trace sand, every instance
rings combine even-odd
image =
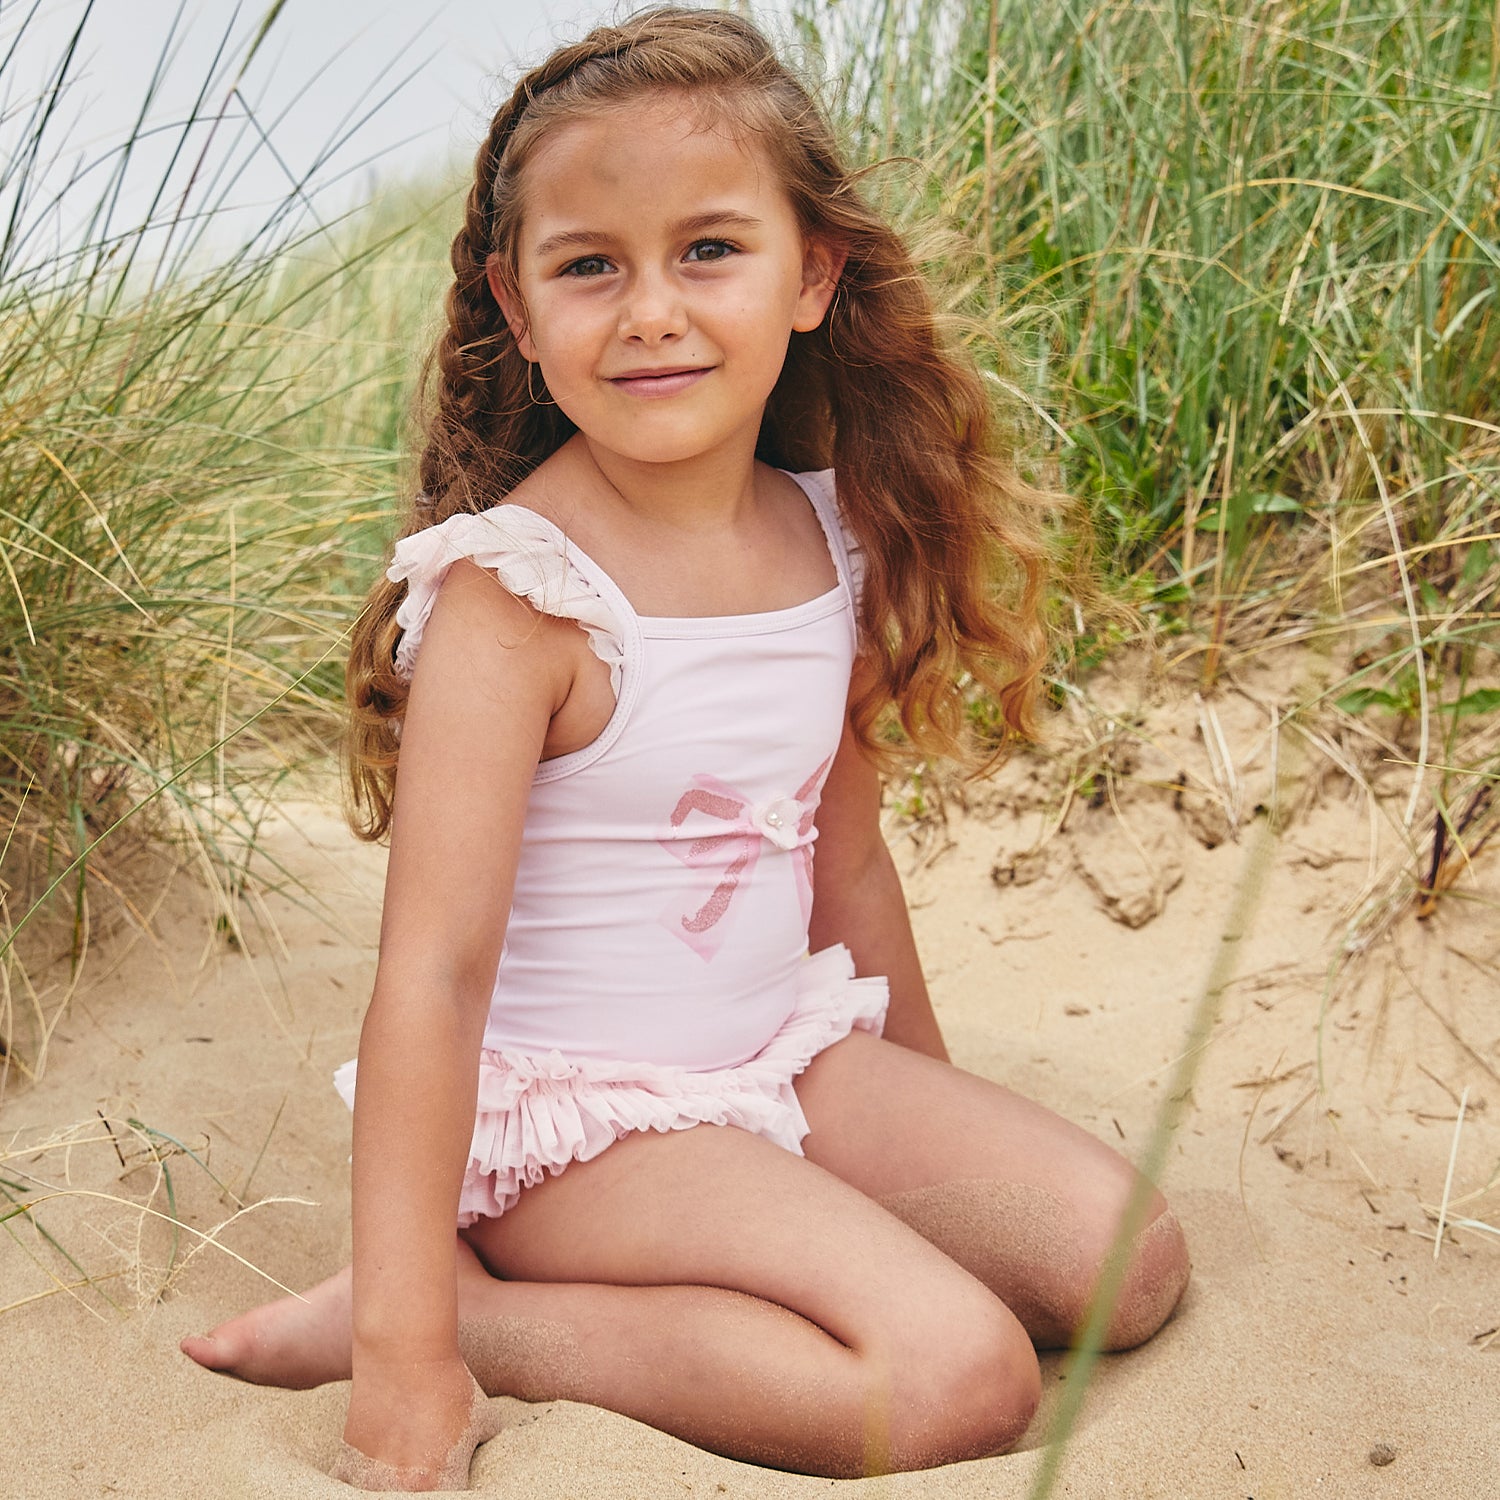
[[[1354,914],[1380,899],[1401,862],[1408,771],[1367,756],[1368,792],[1292,734],[1270,735],[1272,670],[1199,706],[1187,688],[1122,677],[1088,714],[1065,715],[1053,760],[1015,763],[942,821],[907,795],[890,825],[941,1021],[958,1063],[1035,1096],[1133,1155],[1145,1150],[1214,960],[1230,947],[1236,959],[1160,1176],[1193,1248],[1194,1280],[1174,1320],[1145,1348],[1100,1362],[1056,1490],[1070,1497],[1483,1497],[1500,1493],[1500,1236],[1457,1224],[1435,1255],[1434,1221],[1453,1159],[1448,1219],[1500,1223],[1500,1005],[1500,851],[1492,848],[1421,923],[1409,904],[1361,930],[1364,948],[1330,993],[1328,974]],[[64,1189],[35,1213],[76,1267],[16,1218],[0,1246],[0,1406],[6,1417],[0,1493],[7,1497],[332,1497],[346,1387],[291,1393],[245,1386],[202,1372],[178,1353],[176,1341],[286,1287],[310,1286],[347,1259],[349,1118],[328,1080],[353,1050],[373,968],[383,854],[350,839],[329,801],[290,803],[264,836],[286,877],[261,869],[243,946],[214,932],[188,879],[156,918],[153,941],[105,940],[57,1030],[44,1079],[5,1098],[0,1176]],[[922,1474],[839,1482],[786,1475],[720,1459],[613,1414],[577,1405],[500,1402],[504,1430],[475,1457],[473,1489],[511,1497],[1023,1497],[1038,1471],[1065,1376],[1064,1360],[1046,1356],[1044,1411],[1018,1453]],[[1273,790],[1288,826],[1267,851],[1260,901],[1243,943],[1222,942]],[[168,1209],[163,1160],[179,1215],[213,1244],[143,1215],[133,1204]]]

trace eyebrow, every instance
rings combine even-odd
[[[674,223],[671,229],[675,235],[689,235],[716,228],[737,228],[746,229],[760,227],[764,221],[736,210],[725,209],[709,211],[689,216]],[[542,240],[531,253],[540,259],[566,248],[592,247],[612,243],[614,237],[604,230],[576,229],[560,231]]]

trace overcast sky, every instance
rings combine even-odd
[[[193,193],[246,206],[228,222],[236,234],[310,169],[330,143],[357,124],[353,137],[316,171],[314,200],[324,217],[369,195],[378,176],[410,176],[469,155],[520,64],[536,61],[558,41],[576,38],[594,22],[637,7],[585,0],[289,0],[231,100],[230,89],[271,0],[92,0],[0,0],[0,57],[19,33],[20,42],[0,79],[0,161],[14,162],[36,99],[42,96],[81,20],[84,28],[63,101],[46,133],[45,169],[31,174],[29,220],[73,173],[87,172],[40,241],[67,239],[104,182],[117,145],[129,135],[160,57],[170,58],[148,119],[163,128],[147,136],[112,224],[120,231],[142,221],[175,149],[181,147],[169,202],[181,193],[209,141]],[[186,139],[170,128],[190,113],[196,93],[211,80],[201,115],[213,116],[230,100],[211,140],[207,123]]]

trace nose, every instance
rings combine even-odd
[[[621,304],[618,326],[619,336],[625,340],[654,344],[684,335],[688,327],[687,312],[673,278],[653,269],[645,269],[632,277]]]

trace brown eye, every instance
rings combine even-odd
[[[686,258],[701,263],[721,261],[735,252],[736,247],[726,240],[701,240],[693,244],[687,252]]]
[[[563,270],[562,274],[566,276],[575,276],[584,278],[605,274],[609,268],[609,262],[602,256],[589,256],[570,263]]]

